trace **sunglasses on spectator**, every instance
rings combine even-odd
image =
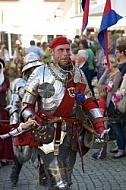
[[[105,66],[109,65],[106,63],[101,64],[104,66]]]

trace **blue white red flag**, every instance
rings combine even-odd
[[[81,6],[82,4],[83,13],[82,26],[82,35],[84,31],[85,30],[88,23],[88,19],[89,9],[90,0],[82,0]]]
[[[98,34],[98,38],[99,42],[104,50],[105,52],[106,57],[108,66],[110,69],[110,65],[108,57],[108,33],[107,28],[115,24],[122,18],[126,15],[125,11],[126,3],[125,5],[126,1],[124,0],[106,0],[106,2],[102,18],[100,29]]]
[[[106,2],[102,18],[100,29],[98,35],[98,39],[102,47],[105,51],[105,53],[108,46],[107,41],[108,36],[107,33],[107,28],[115,24],[122,18],[126,15],[126,0],[106,0]]]

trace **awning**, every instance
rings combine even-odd
[[[104,9],[105,4],[100,4],[102,5],[95,6],[94,8],[90,9],[89,14],[89,16],[92,16],[90,17],[95,16],[102,16]]]

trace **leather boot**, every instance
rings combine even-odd
[[[14,158],[14,165],[13,165],[10,177],[10,179],[12,183],[12,185],[18,184],[17,183],[19,178],[19,174],[22,167],[22,164],[20,164],[16,156]]]
[[[40,164],[39,169],[39,184],[42,185],[47,185],[47,177],[45,171],[44,164]]]

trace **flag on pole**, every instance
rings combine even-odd
[[[108,40],[107,28],[115,24],[122,18],[126,15],[126,0],[106,0],[106,2],[102,18],[100,29],[98,35],[98,39],[101,45],[105,52],[106,52],[108,45],[107,38]]]
[[[104,50],[106,57],[108,66],[110,69],[110,65],[108,57],[108,33],[107,28],[115,24],[122,18],[123,18],[124,15],[126,15],[125,10],[126,5],[125,3],[126,1],[124,0],[106,0],[106,2],[102,18],[100,29],[98,34],[98,38],[99,42]]]
[[[82,5],[83,13],[82,26],[82,35],[84,31],[85,30],[88,23],[88,19],[89,9],[90,0],[82,0],[81,7]]]

